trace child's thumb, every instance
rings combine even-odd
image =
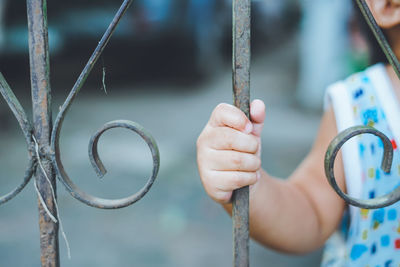
[[[265,117],[265,106],[264,102],[258,99],[256,99],[251,103],[250,110],[250,114],[251,120],[253,124],[253,129],[252,133],[257,136],[260,136],[261,134],[264,123]]]

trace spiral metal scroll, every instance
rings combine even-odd
[[[119,199],[105,199],[96,197],[88,194],[83,191],[72,182],[65,170],[61,160],[59,142],[61,129],[66,115],[73,102],[86,80],[95,64],[105,48],[121,19],[133,1],[134,0],[124,0],[112,21],[104,34],[73,87],[56,118],[51,136],[51,151],[43,151],[50,156],[53,167],[59,179],[70,193],[73,197],[90,206],[103,209],[116,209],[126,207],[141,199],[150,189],[154,182],[158,173],[160,162],[159,150],[155,140],[143,127],[134,122],[123,120],[110,122],[104,125],[92,138],[89,145],[89,157],[96,172],[99,176],[103,176],[106,171],[98,155],[97,146],[99,139],[104,132],[112,128],[125,128],[133,131],[140,135],[146,142],[150,149],[153,160],[153,170],[151,176],[143,188],[138,192],[128,197]],[[0,205],[10,200],[18,194],[26,185],[30,180],[37,166],[37,160],[34,152],[34,143],[32,139],[32,127],[30,121],[28,120],[25,112],[1,73],[0,74],[0,92],[16,117],[24,134],[28,145],[29,155],[29,164],[22,183],[11,192],[4,196],[0,196]]]
[[[400,201],[400,187],[399,187],[388,194],[374,199],[363,200],[354,198],[347,195],[338,187],[334,174],[334,163],[338,152],[343,145],[346,142],[353,137],[363,134],[372,134],[378,136],[382,141],[384,145],[384,153],[382,163],[382,170],[387,173],[390,172],[393,158],[393,148],[391,142],[384,134],[372,127],[364,126],[355,126],[340,133],[330,144],[326,153],[325,160],[325,173],[329,183],[341,198],[345,200],[349,204],[361,208],[370,209],[374,209],[386,207]],[[374,35],[377,39],[389,62],[393,67],[400,80],[400,63],[390,46],[383,32],[376,22],[371,11],[368,6],[365,0],[355,0],[372,31]]]
[[[364,200],[359,200],[349,196],[342,191],[337,184],[334,175],[334,160],[342,146],[350,139],[358,135],[365,134],[374,134],[382,140],[384,147],[384,153],[381,168],[386,173],[390,172],[393,159],[393,147],[391,141],[383,134],[372,127],[368,126],[354,126],[340,133],[331,143],[326,154],[325,161],[325,169],[326,175],[330,184],[341,198],[342,197],[348,204],[362,208],[373,209],[381,208],[395,203],[400,200],[400,187],[388,194],[374,199]]]

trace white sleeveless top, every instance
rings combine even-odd
[[[388,176],[379,169],[383,152],[383,145],[379,139],[371,135],[363,135],[352,139],[344,145],[342,151],[347,191],[349,195],[358,198],[374,198],[379,195],[385,194],[400,185],[400,152],[396,145],[400,143],[400,110],[398,102],[385,68],[384,64],[377,64],[360,73],[355,74],[343,81],[334,84],[328,88],[325,101],[325,108],[332,107],[335,115],[337,127],[339,132],[356,125],[370,125],[385,133],[392,142],[394,149],[394,161],[391,172]],[[343,239],[335,235],[327,244],[327,248],[322,266],[389,266],[399,266],[400,262],[400,203],[387,208],[369,211],[350,206],[350,223],[345,230],[346,234]]]

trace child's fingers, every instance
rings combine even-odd
[[[250,107],[250,111],[251,121],[254,123],[263,123],[265,119],[265,105],[263,101],[258,99],[254,100],[253,100]]]
[[[217,202],[222,204],[226,204],[229,203],[232,197],[233,192],[231,191],[218,191],[218,190],[214,192],[207,192],[212,199]]]
[[[255,184],[258,180],[258,172],[249,172],[229,171],[213,171],[213,175],[210,175],[210,179],[214,179],[215,186],[218,190],[225,191],[231,191],[247,186]]]
[[[251,133],[253,129],[252,124],[243,112],[239,109],[231,105],[227,104],[219,104],[214,110],[211,116],[209,123],[212,127],[216,127],[227,126],[238,130],[247,133]]]
[[[218,150],[232,150],[249,153],[256,153],[259,147],[259,140],[255,136],[246,134],[231,128],[226,127],[212,128],[210,127],[209,131],[205,134],[204,139],[208,143],[209,147]]]
[[[247,186],[255,185],[260,178],[260,172],[251,172],[217,171],[208,171],[203,177],[207,180],[205,181],[203,180],[204,187],[211,198],[218,202],[223,204],[228,203],[231,199],[233,190]]]
[[[232,105],[224,104],[220,104],[215,108],[207,125],[197,140],[197,158],[200,176],[204,187],[211,198],[220,203],[228,203],[232,195],[232,191],[239,188],[257,183],[261,167],[260,152],[260,136],[265,117],[265,106],[263,102],[259,100],[255,100],[251,105],[251,117],[253,121],[252,123],[242,111]]]
[[[219,171],[235,171],[254,172],[260,169],[261,165],[261,161],[258,156],[254,154],[244,153],[235,151],[221,150],[216,150],[210,149],[205,156],[209,158],[208,159],[209,169]]]
[[[260,136],[264,125],[265,115],[265,105],[263,101],[256,99],[251,103],[250,110],[250,114],[251,120],[253,123],[253,129],[252,133],[257,136]]]

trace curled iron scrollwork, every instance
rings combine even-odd
[[[381,132],[372,127],[366,126],[356,126],[345,130],[338,135],[329,145],[325,158],[325,173],[328,181],[340,197],[344,199],[349,204],[358,207],[368,209],[376,209],[392,205],[400,200],[400,187],[388,194],[374,199],[361,200],[347,195],[340,188],[337,184],[334,174],[334,165],[336,156],[343,145],[349,140],[357,135],[366,134],[372,134],[378,137],[382,140],[384,151],[381,167],[385,173],[389,173],[391,169],[393,158],[393,149],[391,141]]]
[[[153,173],[145,187],[136,194],[130,197],[116,200],[98,198],[90,195],[79,189],[72,181],[67,174],[64,168],[61,160],[59,143],[61,128],[67,112],[71,106],[73,101],[84,84],[93,67],[96,63],[102,53],[120,21],[133,0],[125,0],[122,4],[100,41],[73,87],[65,102],[61,107],[60,111],[55,121],[51,138],[51,147],[53,154],[52,160],[57,176],[65,186],[72,196],[77,199],[90,206],[106,209],[113,209],[125,207],[137,201],[147,193],[154,181],[158,172],[160,159],[158,149],[156,143],[151,135],[140,126],[133,122],[123,121],[109,123],[103,126],[104,131],[110,127],[121,127],[130,129],[138,133],[148,144],[153,156]],[[92,151],[97,153],[90,153],[92,163],[94,159],[96,168],[102,165],[99,160],[96,147],[97,141],[101,134],[101,131],[93,137],[91,143]]]
[[[103,51],[123,16],[133,1],[134,0],[124,0],[91,56],[74,85],[63,105],[62,105],[54,123],[51,136],[51,148],[48,152],[51,156],[51,162],[58,178],[73,197],[90,206],[105,209],[114,209],[126,207],[141,199],[150,189],[154,182],[158,173],[160,161],[159,151],[155,139],[143,127],[134,122],[122,120],[106,123],[92,138],[89,145],[89,156],[95,170],[98,175],[105,175],[105,169],[99,157],[97,149],[98,140],[104,132],[112,128],[125,128],[133,131],[140,135],[147,143],[152,154],[153,164],[153,170],[151,176],[143,188],[136,193],[128,197],[120,199],[106,199],[100,198],[87,194],[75,185],[69,177],[65,170],[61,160],[59,143],[62,126],[66,115],[73,102]],[[26,185],[30,181],[37,166],[37,159],[35,153],[33,153],[34,143],[32,139],[32,126],[26,115],[24,110],[17,99],[1,73],[0,74],[0,92],[4,98],[17,119],[24,134],[28,145],[29,155],[29,164],[22,183],[11,192],[4,196],[0,196],[0,204],[7,202],[17,195]]]
[[[107,123],[98,131],[92,137],[89,144],[89,156],[94,169],[99,177],[104,176],[106,172],[105,168],[99,157],[97,147],[99,139],[103,133],[112,128],[124,128],[135,132],[141,136],[146,142],[151,150],[153,162],[153,169],[151,177],[140,191],[128,197],[120,199],[106,199],[95,197],[84,192],[75,185],[69,177],[64,169],[59,155],[59,151],[55,154],[53,159],[54,167],[58,176],[72,196],[86,204],[97,208],[108,209],[114,209],[126,207],[138,201],[149,191],[157,176],[160,162],[159,157],[159,151],[156,143],[154,139],[143,127],[136,123],[130,121],[120,120]]]

